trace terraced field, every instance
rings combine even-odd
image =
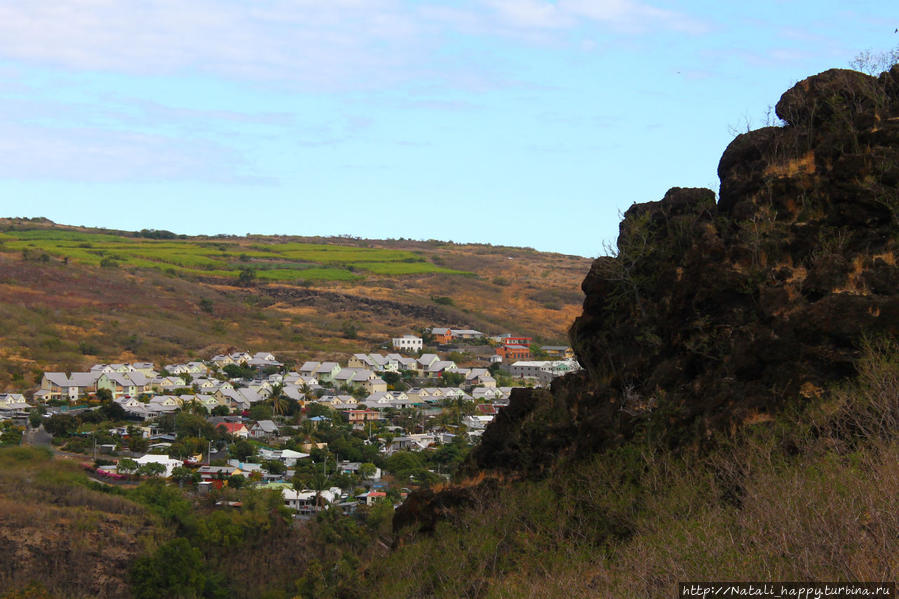
[[[256,240],[222,239],[173,239],[159,240],[99,233],[51,229],[0,232],[0,251],[14,251],[37,260],[62,259],[94,266],[154,269],[176,275],[237,279],[247,271],[260,280],[284,282],[339,281],[357,281],[365,278],[367,274],[389,276],[431,274],[468,275],[473,274],[433,264],[415,251],[294,242],[260,242]]]
[[[0,219],[0,392],[34,389],[45,371],[81,370],[99,362],[153,361],[160,363],[204,358],[229,350],[273,351],[283,362],[342,359],[359,351],[379,351],[390,338],[436,325],[478,329],[491,334],[510,332],[534,337],[537,344],[565,344],[568,328],[581,309],[580,285],[592,262],[586,258],[538,252],[533,249],[433,241],[268,236],[234,237],[182,237],[155,231],[128,232],[57,225],[45,219]]]

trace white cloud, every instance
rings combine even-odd
[[[697,25],[688,17],[630,0],[474,0],[461,4],[444,0],[258,0],[134,0],[42,0],[38,2],[0,2],[0,57],[72,68],[124,72],[137,75],[204,72],[241,78],[261,78],[329,88],[367,88],[410,77],[430,69],[451,34],[490,36],[541,31],[561,31],[584,23],[637,31],[660,27],[682,29]]]
[[[138,133],[89,128],[63,128],[32,126],[0,125],[0,178],[17,180],[41,179],[95,182],[111,182],[128,181],[153,182],[184,180],[234,184],[265,184],[273,181],[254,174],[242,156],[230,149],[212,142]]]
[[[602,24],[620,30],[636,33],[652,29],[664,28],[693,33],[703,32],[706,28],[701,22],[684,14],[655,7],[630,0],[558,0],[554,2],[547,0],[483,0],[486,4],[494,9],[504,25],[523,28],[556,29],[573,27],[585,23]]]

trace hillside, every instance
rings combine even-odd
[[[432,326],[458,326],[492,333],[511,332],[528,335],[547,343],[566,344],[566,328],[579,312],[583,296],[577,287],[590,265],[586,258],[538,252],[527,248],[395,240],[384,241],[336,238],[254,237],[180,237],[162,231],[123,232],[57,225],[43,219],[0,219],[0,390],[33,387],[43,369],[74,370],[96,362],[151,360],[161,363],[196,357],[205,358],[231,347],[273,351],[283,360],[300,360],[368,350],[382,346],[390,337]]]

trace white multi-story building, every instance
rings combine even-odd
[[[417,352],[423,350],[423,338],[412,335],[405,335],[401,337],[392,339],[392,345],[394,349],[402,352],[411,353]]]

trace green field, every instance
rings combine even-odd
[[[412,251],[295,242],[275,243],[248,242],[231,239],[216,240],[172,239],[159,240],[109,234],[50,229],[35,229],[0,233],[0,251],[21,252],[32,259],[65,259],[95,266],[154,269],[177,275],[225,278],[237,278],[243,270],[251,269],[259,280],[285,282],[324,281],[348,281],[364,279],[366,275],[395,276],[429,274],[471,274],[435,265]]]

